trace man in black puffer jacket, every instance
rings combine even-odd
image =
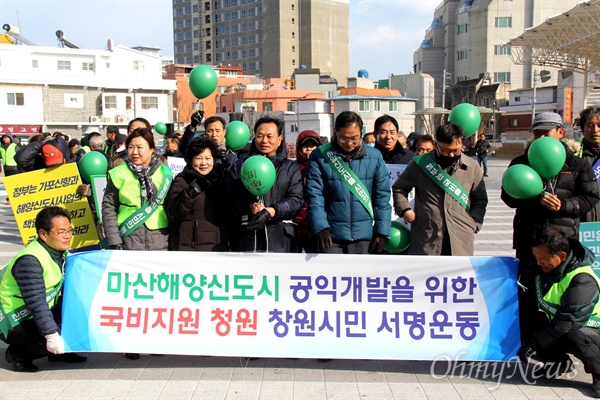
[[[290,221],[300,212],[304,202],[303,195],[303,180],[300,166],[294,161],[288,159],[283,138],[284,121],[266,115],[257,121],[254,128],[255,136],[249,153],[235,162],[230,171],[231,178],[229,198],[234,200],[233,208],[235,216],[240,222],[237,233],[237,238],[233,244],[232,250],[240,251],[297,252],[297,234],[295,224]],[[276,171],[276,180],[270,191],[264,195],[262,203],[243,186],[240,176],[241,167],[246,159],[255,155],[265,156],[274,163]]]
[[[528,289],[519,291],[521,330],[521,337],[529,337],[532,332],[531,315],[537,311],[537,305],[533,288],[533,280],[539,270],[531,249],[533,231],[542,226],[551,225],[564,233],[567,238],[578,239],[579,218],[594,207],[600,198],[596,184],[594,174],[587,162],[575,156],[565,143],[566,161],[556,178],[542,180],[544,184],[544,193],[529,199],[517,199],[511,196],[503,189],[501,195],[502,200],[510,207],[516,209],[513,225],[513,247],[519,260],[519,282]],[[559,140],[564,138],[564,130],[561,117],[554,113],[541,113],[535,117],[532,126],[533,140],[546,136],[554,137]],[[509,166],[519,164],[530,165],[526,153],[512,160]]]

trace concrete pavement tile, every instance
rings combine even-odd
[[[259,381],[255,382],[250,382],[232,381],[229,385],[227,393],[229,394],[232,393],[255,393],[258,395],[262,389],[262,382]]]
[[[202,378],[205,368],[175,368],[168,379],[178,381],[184,381],[189,380],[194,382]]]
[[[585,387],[552,387],[553,391],[562,399],[587,399],[591,393],[591,385],[589,384]]]
[[[389,383],[390,389],[393,395],[395,400],[404,399],[416,399],[414,400],[426,399],[427,397],[423,389],[419,383],[397,383]]]
[[[490,392],[488,388],[479,382],[473,383],[453,383],[453,387],[459,395],[461,399],[494,399],[494,396]]]
[[[134,380],[138,378],[144,368],[140,366],[140,368],[119,368],[113,369],[109,375],[104,379],[109,380]]]
[[[123,391],[128,392],[135,382],[135,380],[126,380],[113,379],[109,380],[105,380],[101,382],[95,392],[109,392],[112,390],[119,391]]]
[[[334,394],[338,394],[345,393],[350,395],[354,395],[354,394],[358,395],[358,389],[357,385],[353,382],[327,382],[326,380],[325,385],[328,397]]]
[[[177,390],[171,390],[169,391],[165,391],[161,392],[157,398],[159,400],[165,400],[169,399],[178,400],[187,400],[191,399],[194,392],[195,391]]]
[[[163,392],[170,391],[192,391],[196,390],[197,384],[197,380],[175,380],[170,377],[168,381],[165,384],[162,390]]]
[[[328,400],[327,396],[326,391],[305,391],[299,392],[295,390],[294,389],[293,398],[295,400]]]
[[[324,378],[326,382],[355,382],[354,371],[349,371],[329,370],[324,370]]]
[[[229,390],[226,395],[227,400],[257,400],[260,396],[261,390],[259,386],[255,388],[248,388],[241,390]]]
[[[224,395],[228,390],[230,383],[229,381],[225,382],[221,381],[209,380],[202,380],[197,382],[197,386],[195,392],[213,391],[219,394],[222,392]]]
[[[98,380],[102,380],[107,378],[113,370],[112,367],[107,369],[90,369],[86,368],[81,370],[78,374],[73,377],[73,380],[86,380],[91,379]]]
[[[74,380],[69,383],[62,391],[70,390],[74,391],[79,390],[95,390],[101,385],[101,380],[92,380],[94,379],[84,380]]]
[[[303,393],[301,392],[318,391],[318,392],[323,391],[323,393],[326,389],[325,382],[317,381],[319,382],[301,382],[295,379],[294,378],[293,384],[293,388],[294,392]]]
[[[217,367],[213,368],[205,368],[202,375],[202,380],[230,380],[234,370],[233,368],[221,367]]]
[[[263,391],[261,390],[258,400],[278,400],[293,399],[293,395],[292,391]]]
[[[381,360],[380,365],[383,371],[388,372],[413,373],[410,366],[409,362],[405,361],[385,360]]]
[[[2,388],[0,391],[0,398],[3,400],[16,400],[20,399],[23,395],[23,390],[9,390]]]
[[[39,390],[61,390],[65,388],[72,380],[49,380],[45,379],[40,381],[39,381],[29,387],[29,389],[38,391]]]
[[[385,374],[380,371],[378,372],[367,372],[359,370],[360,371],[355,371],[354,374],[356,382],[387,382],[386,379]]]
[[[61,391],[57,397],[57,399],[64,400],[75,400],[90,399],[96,389],[84,390],[70,390],[66,389]]]
[[[60,390],[30,390],[26,392],[20,398],[20,400],[38,400],[42,399],[47,400],[56,399],[60,392]]]
[[[219,392],[215,392],[203,390],[199,391],[197,389],[192,395],[191,399],[194,400],[225,400],[226,398],[226,392],[221,393]]]
[[[360,398],[362,399],[383,400],[394,400],[394,395],[390,392],[386,393],[378,392],[362,392],[361,390],[360,394]]]
[[[447,400],[452,399],[460,399],[459,395],[454,388],[452,384],[441,381],[437,383],[421,383],[421,386],[426,394],[428,399],[438,397],[438,398],[443,397]]]
[[[388,382],[363,382],[357,381],[356,384],[358,389],[361,394],[364,392],[375,393],[373,392],[382,393],[391,393],[391,391]]]
[[[389,373],[385,373],[386,380],[390,383],[394,382],[395,383],[418,383],[419,381],[417,377],[414,373],[395,373],[387,372]]]
[[[555,399],[559,399],[559,396],[549,387],[545,386],[539,383],[535,385],[517,385],[519,388],[525,395],[529,400],[536,399],[542,399],[546,400]]]
[[[352,364],[352,368],[357,371],[372,372],[380,372],[381,370],[381,366],[378,360],[351,360]]]
[[[321,370],[311,370],[299,369],[295,368],[293,372],[293,380],[296,382],[308,382],[312,383],[317,382],[324,382],[325,380],[324,372]]]
[[[293,388],[293,382],[290,378],[290,380],[274,381],[263,380],[261,388],[261,392],[266,391],[287,391],[291,392]]]
[[[143,380],[147,381],[158,380],[167,380],[170,376],[173,370],[172,368],[147,368],[149,367],[143,369],[137,378],[137,380]]]
[[[262,379],[268,381],[280,381],[289,380],[293,379],[293,369],[291,368],[287,369],[283,368],[271,368],[265,367],[263,370]]]

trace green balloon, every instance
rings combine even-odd
[[[407,226],[403,223],[399,221],[392,221],[390,232],[390,237],[386,241],[384,247],[388,252],[393,253],[398,253],[403,251],[407,249],[410,243],[410,231]]]
[[[454,123],[460,126],[464,131],[467,138],[477,132],[480,126],[481,118],[479,111],[476,107],[471,104],[467,103],[463,103],[454,107],[451,111],[449,117],[449,121]]]
[[[509,195],[517,199],[528,199],[536,196],[543,192],[544,189],[542,181],[540,177],[535,170],[528,166],[523,164],[518,164],[510,167],[504,172],[502,179],[502,187]]]
[[[225,140],[227,148],[235,151],[240,149],[244,147],[248,142],[250,138],[250,133],[249,129],[247,125],[241,121],[233,121],[228,124],[226,128]]]
[[[542,177],[545,178],[554,178],[562,169],[566,159],[566,152],[564,146],[559,140],[552,137],[547,136],[536,139],[530,146],[527,154],[530,166]]]
[[[162,122],[157,122],[159,123],[156,123],[154,128],[157,133],[161,135],[162,135],[166,134],[167,130],[166,124]]]
[[[100,152],[96,151],[90,151],[83,156],[77,166],[83,182],[87,183],[91,183],[91,175],[106,175],[108,168],[108,161],[104,154]]]
[[[243,164],[241,170],[241,178],[242,182],[248,191],[256,196],[263,196],[270,191],[275,182],[276,176],[276,172],[274,164],[265,156],[256,155],[247,159]]]
[[[218,78],[214,69],[208,65],[199,65],[194,68],[190,74],[188,83],[191,91],[194,96],[199,99],[203,99],[211,95],[217,87],[218,83]]]

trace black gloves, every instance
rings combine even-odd
[[[116,245],[110,245],[109,248],[111,250],[123,250],[123,246],[120,244]]]
[[[195,197],[199,195],[202,191],[202,190],[199,184],[194,180],[186,189],[187,193],[192,197]]]
[[[194,128],[202,122],[203,116],[204,115],[202,110],[200,110],[191,115],[191,124],[193,128]]]
[[[259,230],[264,229],[267,223],[271,218],[270,213],[265,209],[251,216],[248,222],[247,229],[250,230]]]
[[[517,354],[522,363],[529,363],[531,357],[535,351],[534,349],[529,342],[524,342],[520,349],[518,350]]]
[[[376,235],[376,237],[371,240],[369,248],[369,254],[379,254],[383,252],[387,238],[381,235]]]
[[[329,229],[323,229],[323,230],[317,233],[316,235],[317,243],[319,251],[331,248],[333,244],[329,231]]]

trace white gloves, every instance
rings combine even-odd
[[[46,340],[46,347],[49,352],[53,354],[64,354],[65,350],[64,341],[58,332],[45,336]]]

